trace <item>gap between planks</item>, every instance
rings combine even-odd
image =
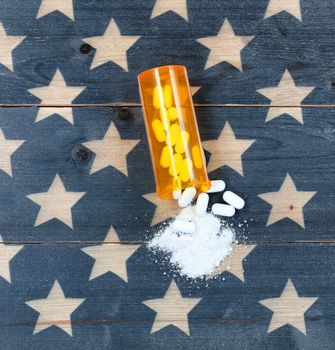
[[[87,104],[65,105],[50,105],[28,104],[0,104],[0,108],[142,108],[141,104],[133,103],[119,102],[121,103],[97,104]],[[321,108],[335,108],[335,104],[327,104],[319,105],[315,104],[293,105],[280,105],[258,104],[193,104],[197,108],[215,108],[219,107],[224,108],[316,108],[314,109]]]
[[[105,242],[107,241],[36,241],[7,241],[9,242],[0,241],[0,244],[11,245],[90,245],[111,244],[122,245],[120,244],[138,245],[142,245],[147,243],[149,241],[123,241],[119,242],[113,241]],[[240,245],[268,245],[272,246],[279,245],[303,245],[307,244],[324,245],[331,245],[335,244],[335,240],[276,240],[260,240],[256,241],[238,241],[237,244]]]

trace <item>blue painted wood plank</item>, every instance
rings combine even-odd
[[[333,349],[334,308],[333,294],[334,246],[327,244],[293,244],[259,245],[244,261],[244,283],[229,272],[224,273],[214,280],[193,282],[171,274],[171,268],[158,256],[154,256],[143,246],[127,261],[128,275],[128,284],[110,272],[88,281],[94,261],[81,251],[82,245],[34,245],[27,245],[11,263],[12,286],[0,278],[1,297],[0,301],[1,323],[0,345],[6,349],[49,349],[51,345],[55,349],[108,349],[112,347],[118,349],[170,349],[174,348],[197,349],[283,349]],[[59,282],[67,298],[84,298],[85,300],[72,315],[73,337],[70,336],[58,327],[53,326],[32,335],[39,315],[24,303],[29,300],[46,298],[56,278]],[[173,277],[184,298],[202,298],[188,316],[190,337],[173,325],[149,334],[156,314],[144,305],[142,301],[163,297]],[[289,277],[301,297],[314,297],[318,298],[305,314],[306,335],[291,325],[285,325],[271,332],[267,332],[273,313],[258,302],[262,300],[279,297]]]
[[[187,1],[188,22],[175,12],[169,11],[157,17],[150,19],[155,4],[154,0],[144,3],[140,0],[112,1],[96,1],[78,0],[73,2],[75,22],[58,10],[36,19],[42,1],[36,0],[27,2],[3,0],[0,5],[0,19],[9,35],[26,36],[25,40],[13,50],[14,73],[1,64],[0,103],[19,104],[25,103],[32,104],[41,102],[37,98],[28,93],[28,89],[48,85],[57,68],[61,70],[68,85],[87,87],[73,102],[84,104],[127,102],[139,103],[136,78],[139,72],[157,65],[170,64],[182,64],[187,66],[192,84],[203,88],[194,96],[197,103],[268,104],[268,99],[256,92],[259,89],[276,85],[286,68],[291,72],[297,85],[315,87],[314,92],[305,99],[305,104],[334,104],[334,90],[331,84],[334,77],[334,30],[333,26],[334,8],[330,0],[320,2],[316,0],[305,1],[300,5],[301,21],[285,10],[264,20],[269,0],[255,1],[203,1],[191,0]],[[127,52],[129,71],[124,70],[114,62],[106,63],[90,70],[96,49],[84,54],[79,50],[86,37],[102,36],[112,18],[116,21],[122,35],[142,36]],[[241,51],[243,73],[229,62],[220,62],[209,69],[205,69],[210,50],[199,43],[197,39],[217,35],[226,18],[238,36],[254,36],[253,40]]]
[[[0,231],[5,241],[83,241],[93,241],[102,239],[112,224],[122,240],[141,241],[154,233],[157,227],[149,227],[157,207],[142,196],[154,192],[155,186],[141,108],[130,109],[131,117],[127,120],[120,119],[120,108],[73,108],[74,126],[57,114],[36,123],[34,121],[38,112],[36,108],[0,108],[0,126],[6,138],[14,140],[26,140],[12,156],[11,161],[13,177],[1,170],[0,177],[2,184],[0,191]],[[265,108],[198,108],[197,113],[201,135],[204,142],[211,140],[215,142],[214,155],[206,150],[207,161],[225,149],[217,140],[228,122],[237,140],[256,140],[241,156],[243,176],[234,165],[224,163],[209,174],[211,179],[224,179],[228,187],[246,199],[246,207],[232,220],[236,225],[247,220],[249,226],[237,231],[238,238],[242,240],[247,236],[248,241],[279,240],[333,240],[334,208],[334,129],[333,110],[325,108],[303,108],[304,124],[302,125],[289,115],[283,115],[267,123],[263,122],[269,110]],[[47,192],[57,173],[60,177],[67,191],[86,193],[72,209],[73,229],[57,218],[36,225],[37,217],[40,213],[40,205],[26,197],[32,194]],[[305,228],[289,218],[283,218],[266,227],[272,209],[271,205],[258,196],[262,194],[279,191],[288,173],[291,177],[298,191],[307,192],[318,192],[303,206],[302,217]],[[87,142],[103,139],[106,132],[113,123],[125,143],[135,141],[135,145],[123,159],[122,153],[119,159],[126,161],[128,176],[121,172],[118,163],[105,164],[91,173],[98,155],[83,145]],[[212,196],[212,202],[221,200],[221,194]],[[112,146],[106,153],[114,154]],[[235,148],[233,144],[231,154]]]

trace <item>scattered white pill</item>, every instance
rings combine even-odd
[[[212,206],[212,210],[213,214],[221,216],[231,217],[234,216],[235,212],[235,208],[229,205],[218,203],[217,203]]]
[[[207,210],[209,199],[209,197],[207,193],[201,193],[198,197],[197,199],[196,206],[195,210],[197,215],[201,216],[205,214]]]
[[[178,205],[183,208],[188,206],[192,201],[194,198],[196,194],[196,189],[193,187],[189,187],[185,189],[178,200]]]
[[[175,220],[173,223],[173,227],[176,231],[181,232],[188,233],[192,233],[195,231],[196,227],[194,223],[189,221],[181,220]]]
[[[174,191],[173,192],[173,197],[176,201],[177,200],[181,197],[181,192],[182,194],[181,190],[176,190]]]
[[[245,203],[245,201],[240,197],[234,193],[230,191],[226,191],[225,193],[224,191],[223,197],[224,201],[232,206],[237,209],[241,209],[244,207]]]
[[[226,185],[224,181],[222,180],[215,180],[211,181],[211,186],[207,193],[212,193],[221,192],[225,189]]]

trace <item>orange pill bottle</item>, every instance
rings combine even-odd
[[[207,173],[205,160],[198,129],[186,68],[182,66],[162,66],[145,71],[138,76],[141,97],[149,145],[156,181],[156,191],[158,196],[163,199],[173,199],[173,194],[188,187],[195,187],[198,192],[207,191],[210,186]]]

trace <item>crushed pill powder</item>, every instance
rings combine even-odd
[[[212,273],[219,264],[230,254],[235,237],[235,233],[233,229],[223,224],[220,219],[211,213],[207,213],[202,216],[197,216],[195,212],[195,207],[187,207],[174,219],[181,220],[192,221],[196,226],[196,230],[192,234],[188,234],[175,231],[173,227],[173,222],[159,232],[148,244],[149,248],[166,252],[171,255],[170,262],[175,265],[180,269],[180,273],[191,278],[203,277]]]

